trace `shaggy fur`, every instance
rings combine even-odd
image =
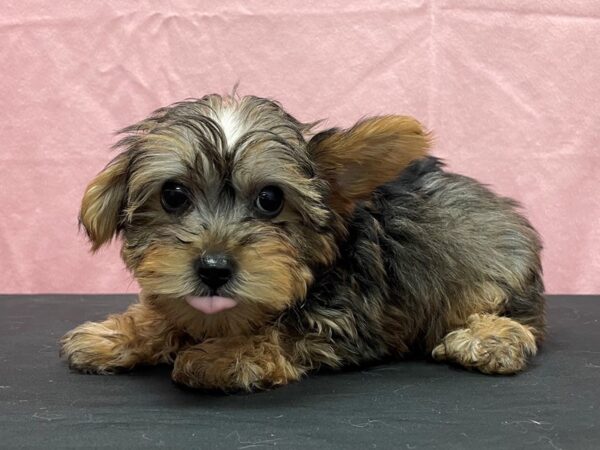
[[[62,350],[72,368],[85,372],[109,373],[143,364],[173,363],[173,380],[186,386],[230,391],[264,389],[293,382],[311,370],[366,364],[411,353],[430,354],[435,360],[452,362],[487,373],[507,374],[521,371],[536,352],[545,330],[539,237],[512,200],[497,196],[474,180],[444,171],[439,160],[427,155],[429,140],[419,123],[410,117],[390,116],[365,119],[348,130],[331,129],[309,138],[312,125],[298,122],[273,101],[254,97],[224,97],[213,95],[160,109],[147,119],[124,130],[125,136],[117,145],[122,151],[88,186],[79,216],[95,250],[117,235],[123,237],[122,257],[142,288],[138,303],[100,323],[84,323],[62,338]],[[206,286],[196,272],[198,258],[217,253],[232,259],[234,268],[231,278],[216,291]],[[259,214],[256,198],[265,186],[277,186],[285,196],[282,210],[272,218]],[[236,306],[211,315],[195,309],[186,297],[216,295],[234,299]],[[189,203],[183,211],[169,211],[160,200],[169,181],[184,186]]]

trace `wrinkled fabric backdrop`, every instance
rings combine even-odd
[[[74,292],[89,293],[135,292],[136,286],[121,264],[116,244],[92,256],[77,226],[78,207],[85,185],[114,156],[108,149],[115,142],[114,131],[143,117],[161,105],[214,92],[227,94],[239,80],[239,93],[276,98],[301,121],[327,118],[325,126],[348,126],[365,115],[396,113],[414,115],[436,134],[434,153],[445,159],[450,169],[479,179],[499,193],[519,200],[545,241],[544,263],[547,288],[550,293],[600,293],[600,159],[598,146],[600,106],[600,1],[477,0],[351,1],[184,1],[164,2],[4,0],[0,14],[0,292],[8,293]]]

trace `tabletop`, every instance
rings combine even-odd
[[[66,331],[87,320],[99,320],[108,314],[124,310],[136,297],[123,295],[42,295],[20,296],[0,295],[0,446],[54,448],[92,446],[105,447],[228,448],[333,448],[356,449],[379,448],[411,449],[420,448],[503,448],[600,449],[600,296],[548,296],[549,337],[527,371],[514,376],[488,376],[425,360],[394,362],[356,370],[314,374],[300,382],[268,392],[230,395],[184,390],[170,382],[168,366],[145,368],[125,374],[106,376],[73,373],[59,357],[57,341]]]

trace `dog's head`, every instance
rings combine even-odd
[[[211,95],[198,100],[182,102],[156,111],[147,119],[123,130],[126,136],[116,145],[123,151],[88,185],[82,204],[80,219],[95,250],[118,234],[123,236],[122,257],[147,296],[174,314],[205,319],[209,315],[256,323],[304,298],[317,270],[333,264],[337,256],[337,246],[344,235],[344,225],[358,202],[368,199],[377,187],[393,179],[413,160],[424,156],[428,146],[427,136],[417,122],[409,117],[389,116],[363,120],[347,131],[334,129],[319,133],[308,140],[311,126],[297,121],[273,101],[254,97],[235,98]]]

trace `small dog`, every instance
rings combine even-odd
[[[418,122],[410,117],[388,116],[364,119],[348,130],[330,129],[311,136],[313,125],[300,123],[273,101],[255,97],[210,95],[157,110],[147,119],[123,130],[126,136],[115,145],[123,151],[87,186],[79,216],[95,250],[119,234],[123,238],[122,258],[141,286],[140,299],[125,312],[98,323],[87,322],[66,334],[60,344],[73,370],[104,374],[148,364],[173,363],[172,380],[189,387],[230,391],[266,389],[290,383],[316,369],[362,365],[410,354],[424,354],[489,374],[511,374],[522,370],[545,334],[544,301],[539,237],[512,200],[499,197],[474,180],[444,171],[440,161],[428,155],[429,137]]]

